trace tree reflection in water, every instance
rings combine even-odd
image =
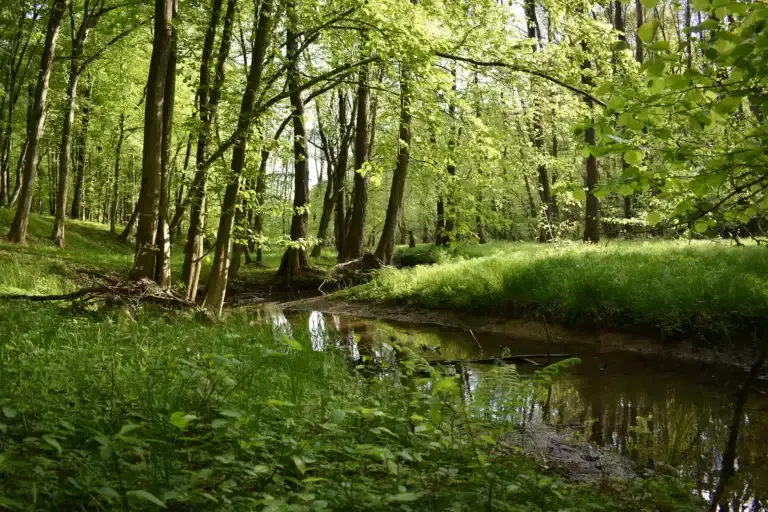
[[[744,381],[744,373],[728,367],[627,352],[603,351],[592,345],[552,345],[552,351],[569,353],[582,359],[582,364],[562,372],[549,387],[533,389],[530,385],[506,389],[488,382],[489,368],[483,365],[464,365],[456,369],[461,378],[464,400],[470,404],[479,393],[489,393],[491,408],[477,413],[501,415],[518,424],[548,424],[628,457],[645,468],[675,471],[694,482],[697,490],[705,499],[710,499],[718,483],[734,413],[735,398]],[[480,355],[478,345],[470,334],[458,331],[324,314],[314,312],[309,315],[291,316],[290,322],[294,327],[308,329],[313,348],[320,350],[328,346],[343,347],[355,361],[364,357],[387,364],[395,364],[395,345],[407,346],[429,358],[455,360],[476,358]],[[759,381],[745,399],[734,460],[734,474],[724,492],[720,511],[768,511],[768,450],[764,441],[768,438],[768,386]],[[535,353],[547,349],[538,343],[520,341],[511,336],[476,335],[483,348],[483,357],[499,355],[506,346],[513,353]],[[273,311],[265,315],[278,336],[291,332],[289,322],[283,314]],[[523,381],[534,372],[530,366],[520,366],[518,370]],[[527,390],[528,396],[515,396],[521,389]]]

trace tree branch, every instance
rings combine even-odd
[[[448,59],[467,63],[483,67],[499,67],[509,69],[516,72],[520,72],[539,77],[561,86],[594,102],[606,108],[606,104],[588,92],[584,90],[564,82],[556,78],[539,71],[525,68],[512,64],[501,61],[482,61],[468,57],[464,57],[446,53],[445,52],[435,51],[436,56]]]

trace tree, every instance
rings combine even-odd
[[[19,201],[9,234],[9,239],[14,242],[25,242],[37,171],[41,140],[45,126],[48,88],[53,67],[57,39],[66,6],[68,0],[52,0],[50,7],[50,13],[33,102],[32,116],[27,119],[27,147],[25,155],[25,162]]]
[[[369,159],[370,143],[371,134],[369,120],[370,104],[369,66],[364,64],[359,71],[358,76],[356,107],[356,117],[354,152],[354,179],[352,213],[347,230],[344,248],[344,259],[348,261],[361,257],[363,252],[365,224],[367,211],[368,187],[368,178],[365,166]]]
[[[136,235],[136,253],[130,274],[133,279],[155,279],[158,258],[161,257],[157,243],[163,158],[164,106],[166,90],[166,84],[173,43],[173,34],[172,21],[175,7],[174,0],[155,0],[154,37],[152,54],[146,90],[142,166],[142,183],[137,206],[138,220]]]
[[[402,203],[410,158],[411,130],[412,120],[410,95],[409,72],[406,64],[401,64],[400,91],[400,106],[399,129],[397,162],[393,175],[385,222],[375,256],[385,264],[391,263],[395,246],[395,231],[401,215]]]

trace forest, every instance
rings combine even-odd
[[[768,3],[747,0],[0,0],[0,510],[22,510],[542,510],[763,511],[768,505],[768,268]]]

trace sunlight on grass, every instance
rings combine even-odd
[[[647,330],[667,336],[686,335],[729,336],[768,326],[768,255],[763,247],[730,247],[722,243],[658,242],[617,242],[592,246],[575,243],[556,246],[543,246],[535,244],[492,244],[457,250],[457,256],[445,263],[402,270],[384,269],[373,282],[339,294],[342,298],[399,302],[421,307],[449,309],[467,313],[536,318],[540,317],[577,327],[603,327]]]

